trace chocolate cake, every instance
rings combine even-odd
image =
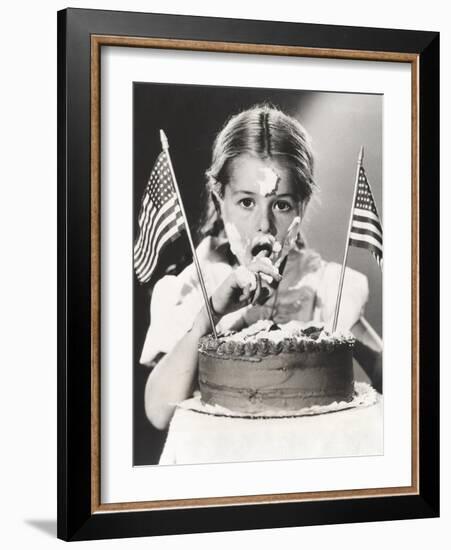
[[[333,402],[352,401],[354,393],[354,381],[352,357],[354,338],[350,333],[331,333],[320,327],[303,325],[294,321],[283,325],[277,325],[270,321],[259,321],[242,331],[220,335],[216,340],[211,334],[200,339],[199,346],[199,384],[202,401],[210,405],[219,405],[229,410],[253,414],[268,411],[293,411],[316,405],[327,405]]]

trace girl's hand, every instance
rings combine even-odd
[[[213,307],[216,313],[222,316],[237,310],[247,305],[256,298],[260,291],[261,287],[260,275],[262,274],[278,282],[282,279],[278,271],[267,257],[265,257],[265,251],[261,251],[247,267],[241,266],[231,273],[227,278],[215,292],[211,299]]]

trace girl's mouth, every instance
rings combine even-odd
[[[273,248],[270,242],[266,240],[262,242],[258,242],[252,247],[251,252],[252,256],[257,256],[260,252],[265,251],[266,253],[266,257],[268,257],[272,254]]]

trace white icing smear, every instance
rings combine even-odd
[[[289,252],[295,248],[298,234],[300,229],[301,221],[300,217],[296,216],[293,220],[288,228],[285,238],[277,257],[273,259],[277,266],[289,253]]]
[[[277,189],[277,185],[279,180],[279,176],[270,166],[266,166],[259,170],[256,182],[259,192],[263,196],[267,196],[276,193]]]
[[[279,268],[282,261],[289,253],[293,249],[296,247],[296,243],[301,223],[301,218],[297,215],[289,225],[287,232],[282,242],[271,236],[260,237],[252,242],[253,247],[257,244],[263,244],[267,242],[271,247],[271,253],[269,256],[271,263],[277,268]]]
[[[236,257],[241,265],[245,265],[246,261],[247,253],[250,247],[250,239],[243,239],[242,236],[236,227],[232,222],[225,221],[224,226],[225,231],[232,252]]]
[[[309,339],[309,336],[305,335],[301,331],[311,327],[321,330],[320,334],[315,338],[315,342],[333,342],[344,339],[353,339],[352,333],[348,331],[336,331],[332,333],[324,329],[324,325],[311,321],[306,322],[294,320],[283,324],[277,324],[278,328],[274,329],[274,322],[271,320],[260,320],[238,332],[226,334],[220,336],[221,340],[225,341],[244,342],[256,342],[263,338],[275,343],[281,342],[286,338],[293,338],[298,340],[305,339]]]
[[[277,254],[282,250],[282,246],[280,242],[279,241],[275,241],[273,247],[273,254]]]

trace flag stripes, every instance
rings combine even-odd
[[[353,231],[363,234],[366,232],[372,234],[382,245],[382,232],[376,227],[372,224],[366,222],[362,222],[358,220],[353,220]]]
[[[352,219],[349,237],[349,245],[367,249],[372,253],[380,267],[382,267],[383,251],[383,234],[382,227],[375,203],[363,166],[360,166],[355,201],[353,207]]]
[[[153,241],[159,228],[163,228],[168,221],[167,220],[174,219],[176,214],[174,211],[174,205],[175,199],[171,199],[163,208],[159,210],[149,207],[148,217],[138,240],[135,246],[136,251],[135,264],[135,269],[139,269],[145,257],[150,252]]]
[[[134,245],[133,255],[135,272],[139,281],[143,283],[149,281],[157,265],[160,253],[166,245],[175,240],[185,228],[184,220],[176,194],[170,168],[164,150],[159,156],[152,170],[143,196],[141,208],[138,218],[139,232]]]
[[[158,228],[152,236],[150,242],[146,244],[146,253],[142,255],[141,260],[136,262],[135,270],[137,274],[141,276],[144,270],[146,270],[148,266],[151,262],[158,246],[160,237],[164,239],[164,231],[170,231],[176,224],[176,220],[177,216],[175,213],[171,213],[171,214],[165,217],[165,218],[158,227]]]
[[[365,218],[366,219],[371,219],[380,227],[381,227],[380,223],[379,216],[372,211],[368,209],[356,207],[354,209],[354,214],[356,217],[360,216]],[[356,199],[356,203],[359,196],[357,195]],[[373,205],[375,209],[375,207],[374,200],[373,201]]]
[[[372,243],[376,246],[382,246],[382,237],[368,229],[353,227],[350,234],[350,238],[354,238],[357,240],[361,240],[367,242]]]
[[[142,218],[142,222],[139,222],[141,228],[139,236],[135,244],[135,268],[138,268],[142,259],[145,255],[148,248],[148,240],[152,237],[155,226],[159,224],[161,219],[166,213],[166,212],[174,207],[174,201],[172,199],[166,203],[159,211],[150,204],[146,205],[146,209]]]
[[[170,224],[164,234],[158,242],[154,253],[152,257],[152,261],[148,267],[142,273],[141,278],[146,281],[149,280],[157,264],[159,254],[165,245],[170,243],[177,239],[180,233],[180,227],[177,220]]]
[[[141,263],[136,269],[136,273],[139,279],[147,281],[150,277],[156,265],[159,253],[166,242],[172,242],[179,235],[180,231],[183,227],[183,217],[172,214],[166,218],[165,223],[158,230],[149,246],[149,251]]]
[[[373,255],[376,260],[376,261],[381,268],[382,268],[383,264],[383,259],[381,255],[380,257],[380,247],[364,241],[362,240],[355,240],[351,238],[350,237],[349,244],[356,247],[357,247],[366,249],[370,251]]]

